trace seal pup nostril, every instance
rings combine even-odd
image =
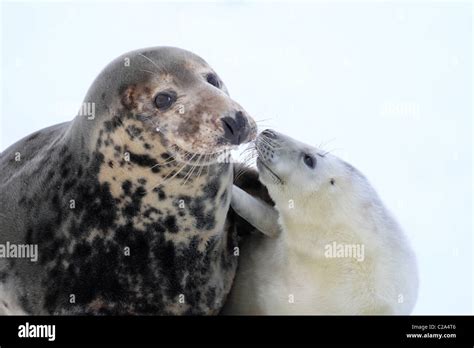
[[[267,129],[261,132],[262,136],[272,139],[276,139],[277,137],[276,133],[273,131],[269,129]]]

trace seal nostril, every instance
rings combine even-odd
[[[235,117],[226,117],[222,118],[223,127],[224,133],[224,138],[232,144],[237,145],[242,143],[247,137],[249,133],[248,123],[242,111],[235,112]]]
[[[225,132],[229,132],[232,135],[234,135],[234,130],[232,126],[228,120],[224,119],[222,119],[223,125],[224,123]]]
[[[275,139],[277,137],[275,132],[269,129],[265,129],[267,130],[262,131],[262,135],[268,138]]]
[[[244,128],[246,125],[246,120],[242,112],[241,111],[237,111],[239,112],[236,112],[235,117],[236,124],[238,129]]]

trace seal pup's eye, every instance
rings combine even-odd
[[[211,73],[206,76],[206,81],[210,84],[217,88],[220,88],[220,82],[215,74],[214,74]]]
[[[155,106],[159,109],[166,109],[170,107],[176,100],[176,94],[172,92],[161,92],[156,95],[155,100]]]
[[[305,164],[307,166],[312,169],[314,169],[316,163],[316,159],[312,156],[308,154],[304,154],[303,157],[303,161]]]

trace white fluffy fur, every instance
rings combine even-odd
[[[251,236],[241,248],[240,265],[229,299],[224,310],[224,314],[410,314],[416,301],[418,284],[416,261],[413,253],[400,227],[384,206],[364,176],[351,166],[334,156],[327,154],[323,156],[315,149],[276,132],[276,139],[258,139],[257,146],[259,157],[284,183],[279,182],[265,166],[259,165],[260,179],[267,187],[279,213],[279,222],[283,230],[277,238],[270,238],[260,234]],[[333,242],[340,244],[358,244],[364,246],[364,259],[361,263],[352,257],[330,258],[325,256],[325,246]],[[311,154],[316,160],[315,169],[309,168],[302,159],[303,154]],[[270,145],[273,157],[261,150],[262,144]]]

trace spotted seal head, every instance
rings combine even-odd
[[[79,313],[102,314],[213,314],[218,313],[233,281],[238,258],[234,257],[235,231],[227,219],[233,175],[232,164],[225,160],[229,150],[256,137],[255,124],[242,107],[230,98],[223,82],[204,60],[187,51],[169,47],[158,47],[129,52],[113,61],[99,74],[87,94],[78,116],[72,121],[41,130],[19,141],[3,152],[0,158],[2,196],[0,202],[3,213],[0,217],[0,243],[12,243],[38,246],[38,262],[22,259],[0,260],[0,278],[5,289],[16,289],[3,297],[18,300],[9,307],[20,307],[22,311],[36,314]]]
[[[244,109],[229,97],[226,86],[219,77],[203,59],[189,52],[174,48],[163,48],[137,51],[126,54],[112,62],[98,77],[86,96],[85,105],[95,105],[97,114],[106,122],[104,131],[114,130],[121,122],[127,123],[124,128],[126,132],[136,136],[133,140],[139,142],[152,154],[158,151],[153,145],[158,142],[170,153],[179,157],[196,154],[194,161],[205,155],[212,156],[255,137],[255,123],[246,113]]]

